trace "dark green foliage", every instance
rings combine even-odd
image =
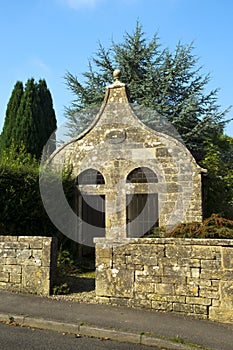
[[[7,108],[5,121],[2,133],[0,139],[0,145],[2,150],[8,148],[12,142],[17,146],[24,144],[28,153],[35,155],[37,159],[40,159],[43,149],[51,134],[56,130],[56,119],[53,107],[51,95],[47,87],[45,80],[39,80],[38,84],[33,79],[29,79],[26,84],[25,89],[24,90],[21,82],[17,82],[13,91]],[[54,149],[55,143],[51,142],[49,148],[50,154]]]
[[[221,216],[231,219],[233,219],[233,139],[224,135],[220,136],[214,143],[210,141],[206,141],[205,148],[205,156],[201,163],[204,168],[208,169],[208,173],[203,176],[203,199],[204,217],[209,217],[213,212],[217,212]]]
[[[63,236],[56,231],[58,231],[51,221],[46,212],[41,198],[39,186],[39,165],[35,158],[28,154],[24,146],[17,147],[12,144],[9,149],[4,151],[0,156],[0,214],[0,234],[19,235],[47,235],[51,236],[54,235],[58,236],[60,242],[63,240]],[[68,176],[63,178],[64,190],[68,197],[71,196],[73,182]],[[51,184],[55,181],[53,176],[50,179]]]
[[[55,113],[53,107],[52,97],[45,80],[39,80],[38,89],[38,91],[40,99],[40,103],[42,112],[40,120],[40,124],[39,126],[41,142],[40,143],[42,147],[45,145],[48,140],[52,133],[53,135],[53,139],[51,136],[49,144],[47,144],[47,151],[50,155],[55,149],[55,144],[56,140],[55,135],[55,131],[57,126]]]
[[[4,150],[5,149],[9,147],[12,141],[12,140],[16,139],[16,118],[17,114],[23,94],[24,91],[22,82],[18,81],[15,85],[13,90],[9,101],[7,107],[5,121],[2,133],[0,139],[0,149]]]
[[[0,210],[1,214],[0,219],[0,234],[21,235],[51,235],[54,231],[54,227],[50,222],[44,209],[40,196],[38,180],[39,174],[38,170],[39,166],[36,160],[31,155],[27,153],[23,145],[17,148],[12,144],[9,149],[4,151],[1,155],[0,160]]]

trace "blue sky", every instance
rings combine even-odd
[[[149,40],[158,32],[162,46],[174,49],[179,40],[184,44],[188,44],[194,41],[194,54],[200,57],[199,65],[203,66],[202,73],[211,73],[211,80],[208,86],[208,90],[219,88],[218,102],[223,109],[233,104],[233,71],[232,67],[233,47],[233,29],[232,24],[233,2],[229,0],[68,0],[2,0],[0,4],[0,45],[1,49],[0,66],[0,131],[4,122],[6,106],[15,83],[19,80],[25,83],[27,79],[33,77],[37,80],[41,78],[45,79],[51,92],[59,127],[64,121],[64,106],[69,106],[73,96],[66,86],[64,78],[65,73],[69,71],[80,78],[82,73],[87,69],[88,60],[97,50],[99,40],[106,48],[110,45],[112,39],[117,42],[122,41],[125,32],[133,33],[138,18]],[[225,130],[227,134],[233,137],[233,121]],[[233,117],[233,108],[228,117]]]

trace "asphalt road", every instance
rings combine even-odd
[[[101,340],[93,338],[84,337],[78,338],[73,335],[65,334],[44,330],[32,329],[24,327],[0,324],[0,349],[3,350],[104,350],[148,350],[153,348],[145,346],[125,343],[120,343],[107,340]],[[159,350],[158,348],[152,347],[155,349]]]

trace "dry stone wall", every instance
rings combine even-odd
[[[32,293],[42,295],[49,295],[50,293],[51,286],[55,272],[57,251],[57,242],[55,238],[49,237],[13,236],[0,236],[0,288],[8,291]]]
[[[97,246],[96,251],[96,291],[98,299],[102,302],[114,304],[149,308],[161,311],[180,313],[190,315],[204,319],[233,323],[233,240],[189,239],[139,239],[126,240],[120,245],[96,239]]]

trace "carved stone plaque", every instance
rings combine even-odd
[[[111,129],[113,130],[108,130],[105,135],[106,140],[110,143],[112,144],[116,144],[124,142],[126,138],[126,134],[125,130],[115,129]]]

